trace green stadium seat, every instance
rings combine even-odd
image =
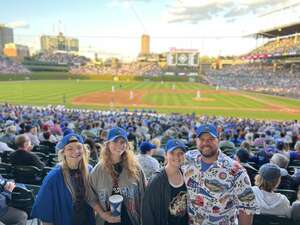
[[[33,184],[40,185],[42,182],[43,177],[42,174],[42,170],[36,167],[32,166],[14,166],[13,168],[12,166],[13,175],[16,182],[20,183]]]
[[[3,177],[7,179],[9,179],[13,177],[12,170],[12,168],[11,164],[5,163],[0,163],[0,173],[2,176]]]
[[[294,160],[290,162],[289,165],[290,166],[299,166],[300,168],[300,160]]]
[[[298,224],[299,225],[298,223],[288,218],[283,216],[267,215],[259,214],[261,215],[254,215],[254,217],[252,225],[294,225]]]
[[[286,196],[290,202],[291,203],[293,203],[297,198],[297,192],[293,190],[283,189],[276,189],[275,191],[276,193],[280,193]]]

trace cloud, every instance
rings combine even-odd
[[[138,2],[142,2],[147,3],[145,2],[149,2],[152,0],[110,0],[108,4],[107,5],[108,7],[112,7],[114,8],[118,7],[125,8],[129,8],[130,4],[131,3]]]
[[[9,23],[6,25],[14,29],[20,28],[24,28],[25,29],[29,28],[29,24],[27,22],[23,21],[16,21]]]
[[[252,15],[256,15],[291,3],[296,1],[289,0],[285,1],[279,0],[208,0],[210,1],[204,0],[177,0],[174,4],[170,5],[167,12],[166,19],[168,23],[176,23],[180,22],[197,23],[201,21],[211,20],[217,18],[223,18],[227,21],[234,21],[240,17]]]

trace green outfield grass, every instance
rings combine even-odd
[[[0,82],[0,102],[6,102],[14,104],[47,105],[52,104],[52,105],[63,104],[63,96],[66,95],[66,107],[104,109],[110,108],[109,104],[99,106],[86,104],[81,106],[72,104],[72,98],[94,92],[106,91],[110,93],[112,84],[117,90],[145,90],[146,94],[142,97],[143,107],[128,105],[127,107],[131,109],[150,107],[160,112],[168,113],[172,112],[187,113],[192,113],[222,116],[233,116],[247,118],[285,120],[300,119],[300,101],[295,99],[291,99],[260,94],[240,92],[228,93],[224,91],[220,93],[214,92],[214,88],[209,86],[197,83],[176,83],[176,91],[172,93],[173,82],[122,82],[82,80],[78,81],[74,80],[41,80],[37,81],[12,81]],[[201,98],[210,100],[208,101],[197,101],[193,100],[196,96],[197,90],[200,90]],[[162,93],[163,89],[168,89],[168,92]],[[120,108],[124,108],[124,105],[113,107]],[[212,90],[207,92],[205,90]]]

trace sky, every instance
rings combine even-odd
[[[240,55],[248,52],[267,40],[257,40],[244,36],[261,30],[300,21],[300,0],[294,0],[160,0],[24,0],[0,0],[0,23],[5,24],[14,28],[15,43],[28,45],[32,51],[38,51],[40,47],[40,35],[55,35],[62,31],[66,36],[78,38],[80,43],[80,51],[87,53],[97,52],[101,55],[135,58],[140,50],[140,35],[149,34],[151,38],[150,48],[151,52],[158,53],[169,51],[173,47],[177,48],[198,49],[201,55],[215,56],[220,55]]]

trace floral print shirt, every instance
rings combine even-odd
[[[241,165],[224,154],[219,150],[218,158],[204,173],[201,169],[201,153],[197,150],[186,152],[186,157],[184,165],[182,167],[185,182],[188,192],[188,204],[189,224],[194,225],[237,225],[238,223],[237,215],[242,211],[248,214],[255,214],[258,210],[258,206],[255,200],[254,194],[252,190],[250,181],[246,171]]]

